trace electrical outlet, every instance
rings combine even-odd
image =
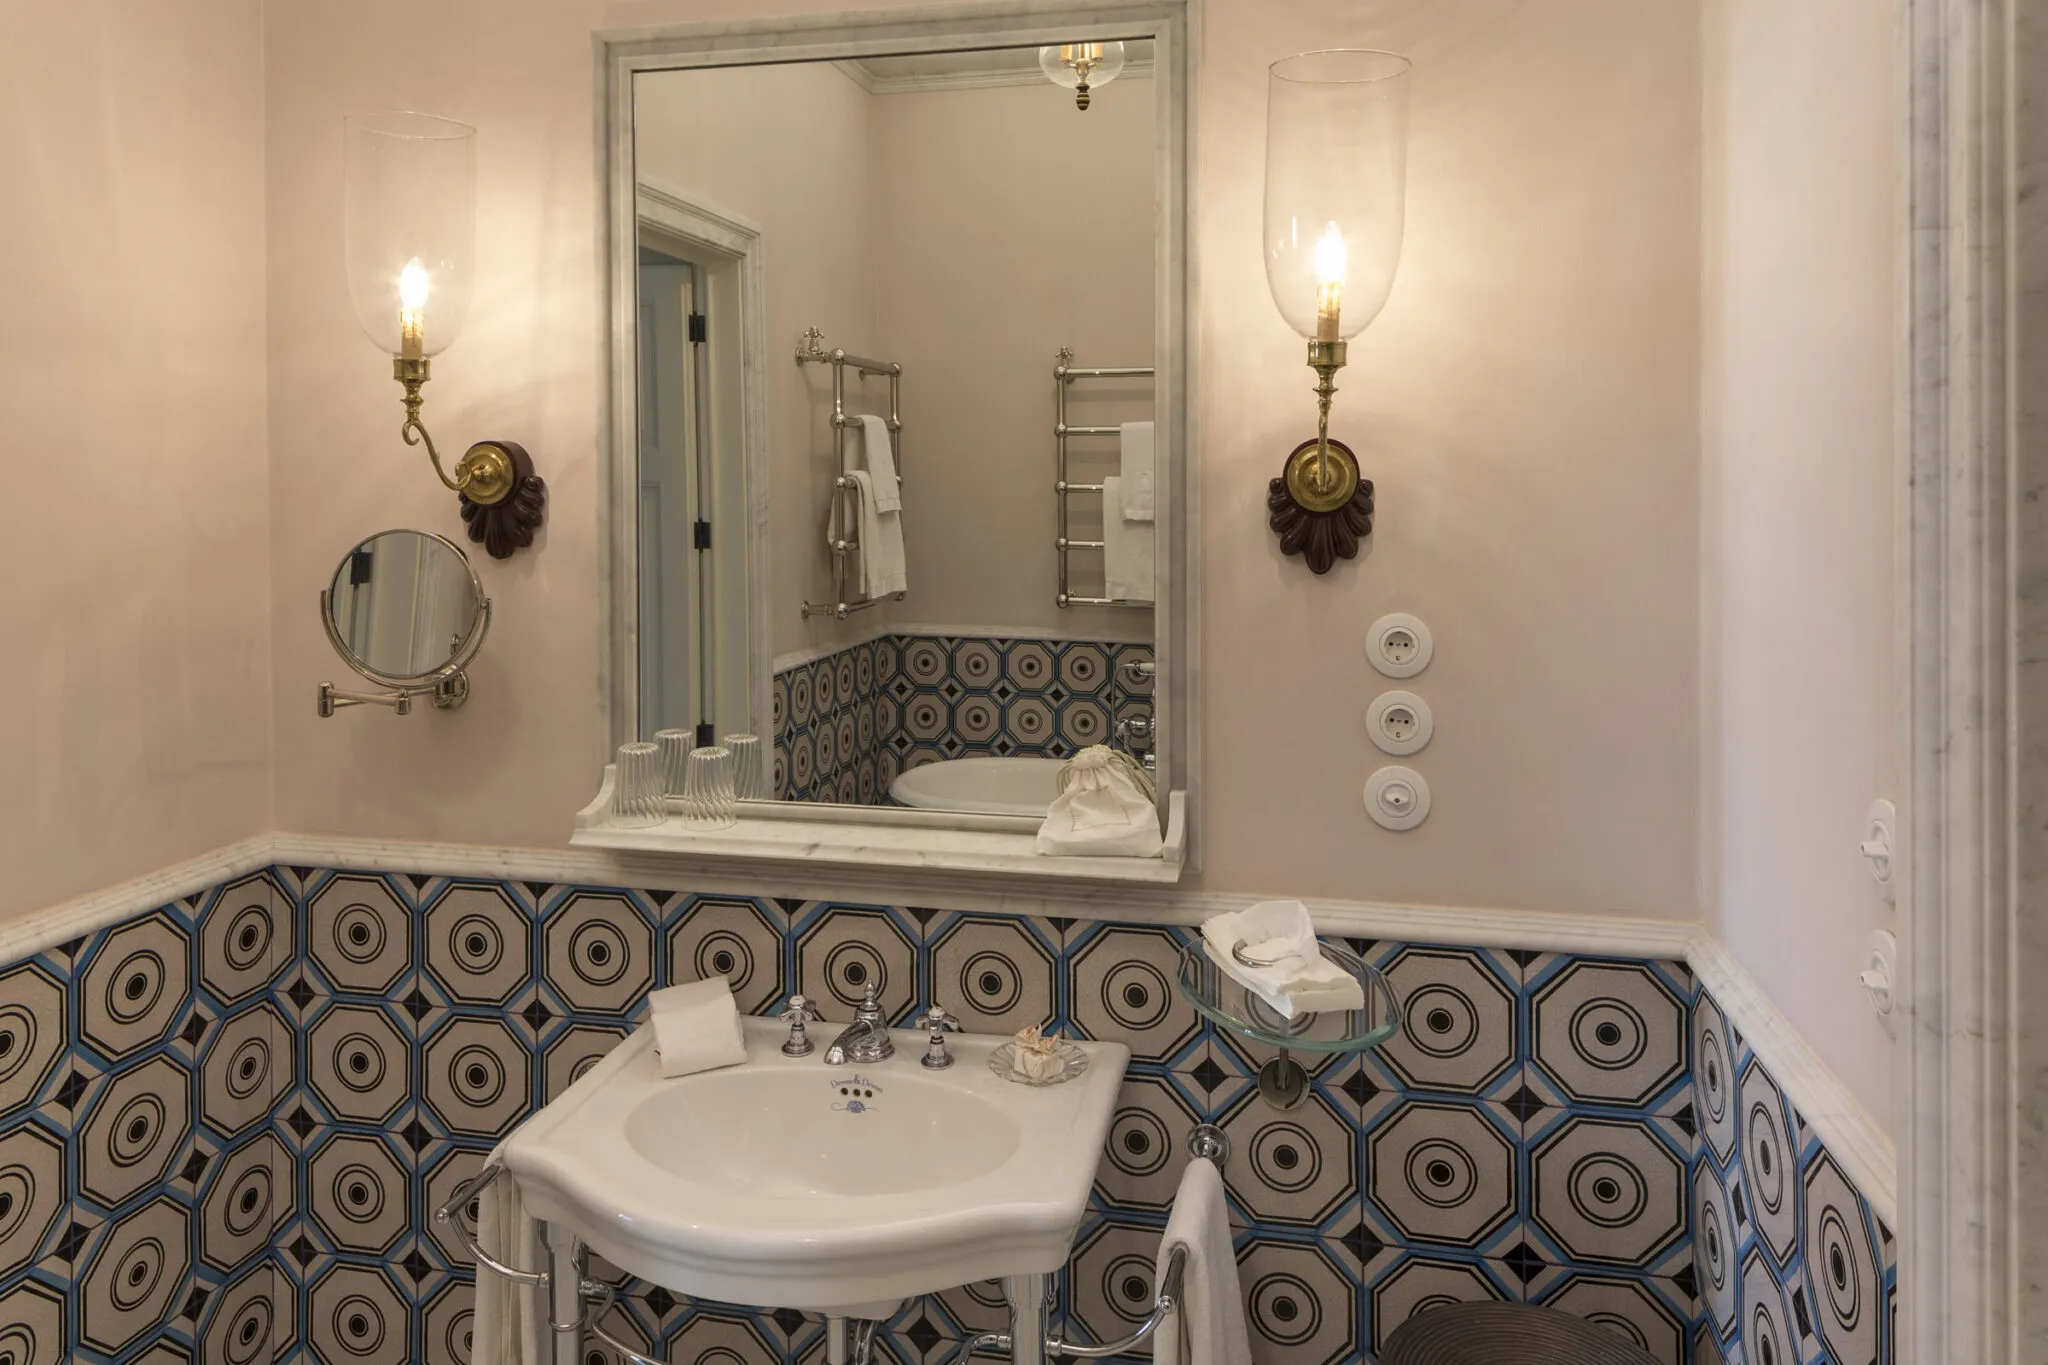
[[[1403,691],[1389,691],[1376,698],[1370,706],[1367,717],[1368,734],[1377,748],[1390,755],[1405,756],[1418,752],[1428,744],[1433,734],[1433,718],[1428,704],[1415,694]]]
[[[1405,678],[1418,674],[1428,666],[1433,652],[1433,642],[1429,630],[1419,619],[1404,613],[1395,613],[1384,616],[1374,623],[1367,633],[1367,654],[1374,668],[1386,677]]]

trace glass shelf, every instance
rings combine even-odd
[[[1353,976],[1361,983],[1365,1002],[1362,1009],[1338,1012],[1304,1013],[1289,1021],[1217,966],[1199,944],[1182,946],[1178,974],[1179,990],[1202,1016],[1251,1040],[1289,1052],[1342,1053],[1361,1051],[1380,1045],[1397,1032],[1399,1019],[1395,998],[1383,975],[1348,949],[1327,941],[1318,941],[1324,957]]]

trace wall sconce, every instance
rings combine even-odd
[[[346,260],[349,293],[360,323],[373,342],[393,356],[393,375],[404,387],[402,437],[408,445],[424,444],[440,481],[458,494],[470,539],[483,543],[491,557],[503,559],[530,543],[544,518],[546,489],[524,448],[507,440],[482,441],[468,448],[450,476],[419,415],[432,358],[457,337],[468,312],[475,253],[475,129],[452,120],[414,113],[379,113],[345,118]]]
[[[1056,85],[1076,90],[1076,107],[1084,112],[1091,106],[1091,89],[1106,86],[1122,72],[1125,64],[1124,42],[1119,41],[1043,45],[1039,50],[1039,62],[1043,73]]]
[[[1346,364],[1347,342],[1377,317],[1389,295],[1403,237],[1408,59],[1389,53],[1362,49],[1302,53],[1273,64],[1270,71],[1264,224],[1265,267],[1272,296],[1283,318],[1308,340],[1308,363],[1318,376],[1319,435],[1296,446],[1269,487],[1269,527],[1279,535],[1283,554],[1300,554],[1315,574],[1327,573],[1337,558],[1355,558],[1361,539],[1372,531],[1373,489],[1348,446],[1327,436],[1335,372]]]

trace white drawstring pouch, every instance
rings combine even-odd
[[[1082,750],[1066,763],[1058,775],[1058,792],[1036,837],[1036,849],[1040,855],[1158,857],[1164,847],[1151,781],[1130,757],[1101,744]]]

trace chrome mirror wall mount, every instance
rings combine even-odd
[[[424,445],[439,481],[458,495],[469,538],[499,560],[530,544],[545,518],[546,486],[522,445],[506,440],[485,440],[469,447],[450,474],[421,419],[422,387],[431,377],[431,357],[453,341],[466,320],[475,256],[475,129],[452,120],[414,113],[379,113],[345,119],[347,276],[351,299],[363,329],[393,360],[393,377],[403,386],[401,437],[408,446]]]
[[[323,680],[319,685],[316,710],[320,718],[331,718],[337,710],[360,705],[386,705],[399,715],[410,715],[415,699],[428,698],[437,710],[454,710],[465,704],[471,689],[466,669],[480,650],[488,631],[492,606],[473,567],[453,540],[418,531],[388,531],[364,540],[342,559],[331,586],[320,593],[320,615],[327,640],[351,669],[382,691],[347,691]],[[394,615],[404,623],[398,631],[382,628]],[[434,641],[449,640],[444,650]]]

